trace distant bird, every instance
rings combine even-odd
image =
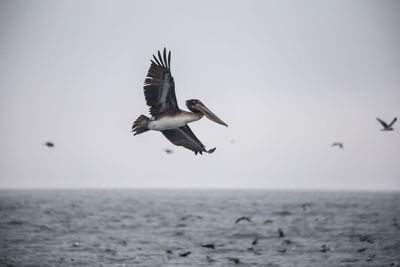
[[[140,134],[149,130],[160,131],[169,141],[178,146],[182,146],[192,151],[196,154],[205,152],[210,154],[214,152],[216,148],[206,150],[204,145],[196,137],[187,124],[199,120],[204,116],[213,121],[222,125],[228,126],[225,122],[220,119],[213,113],[199,100],[195,99],[187,100],[186,105],[191,112],[184,111],[179,108],[176,98],[174,80],[171,74],[171,54],[169,51],[168,56],[164,47],[163,56],[158,50],[158,58],[153,55],[153,59],[144,84],[144,91],[146,102],[150,109],[151,118],[144,115],[140,115],[133,124],[132,131],[135,135]]]
[[[170,154],[174,152],[173,150],[169,149],[164,149],[164,151],[168,154]]]
[[[188,251],[184,253],[180,253],[179,256],[184,257],[185,257],[191,254],[191,251]]]
[[[270,219],[266,219],[264,222],[264,224],[272,223],[274,221]]]
[[[380,130],[383,131],[393,131],[394,129],[392,128],[393,124],[397,121],[397,117],[396,117],[389,123],[391,124],[388,124],[384,121],[378,118],[377,119],[381,124],[383,128],[383,129]]]
[[[54,143],[50,142],[45,142],[47,143],[43,144],[50,148],[53,148],[55,146]]]
[[[215,249],[215,245],[213,244],[204,244],[206,245],[202,245],[202,247],[206,248]]]
[[[239,223],[240,221],[245,220],[249,222],[251,222],[251,219],[249,217],[243,216],[241,217],[236,219],[235,223]]]
[[[333,143],[332,143],[331,147],[337,146],[341,148],[342,150],[344,146],[343,147],[343,143],[339,142],[335,142]]]
[[[258,238],[255,238],[252,243],[253,247],[255,244],[256,246],[258,242]]]

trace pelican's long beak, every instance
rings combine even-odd
[[[209,119],[217,123],[225,126],[228,127],[228,125],[212,112],[202,103],[199,103],[194,106],[201,112]]]

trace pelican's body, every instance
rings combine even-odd
[[[203,117],[203,113],[193,113],[181,110],[179,113],[172,115],[168,115],[162,116],[156,119],[152,118],[148,123],[148,127],[150,130],[161,131],[167,130],[174,129],[187,125],[189,123],[199,120]]]
[[[215,151],[215,148],[206,151],[204,146],[193,133],[187,124],[199,120],[204,116],[217,123],[227,126],[229,126],[213,113],[200,101],[196,99],[187,100],[186,105],[190,112],[179,109],[175,94],[174,80],[171,74],[170,64],[171,60],[171,55],[169,51],[168,56],[164,48],[163,55],[158,51],[158,58],[153,55],[153,59],[145,81],[144,90],[146,102],[150,109],[151,118],[144,115],[140,115],[133,124],[132,129],[135,135],[143,133],[149,130],[160,131],[169,141],[178,146],[183,146],[188,149],[192,150],[195,154],[204,152],[211,153]]]

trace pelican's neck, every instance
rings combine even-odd
[[[200,113],[189,112],[182,110],[180,116],[182,116],[187,122],[188,123],[200,120],[204,115],[203,114],[203,113],[198,112]]]

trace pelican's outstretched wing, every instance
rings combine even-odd
[[[155,115],[166,112],[173,114],[179,110],[175,94],[174,80],[171,74],[170,66],[171,58],[171,53],[169,52],[167,57],[166,49],[164,48],[162,56],[159,50],[158,53],[158,58],[153,55],[154,62],[152,59],[151,61],[151,65],[144,83],[144,92],[147,105],[150,107],[150,114]]]
[[[215,151],[215,148],[211,149],[207,151],[204,146],[197,138],[194,134],[189,127],[190,126],[185,125],[185,126],[176,129],[166,130],[162,131],[162,132],[167,139],[174,144],[178,146],[182,146],[190,150],[194,151],[197,156],[197,153],[203,154],[201,153],[204,152],[211,153]]]
[[[386,128],[389,126],[386,124],[387,123],[382,120],[378,118],[377,119],[385,129]]]
[[[397,121],[397,117],[395,117],[392,121],[388,126],[388,127],[392,127],[395,122]]]

